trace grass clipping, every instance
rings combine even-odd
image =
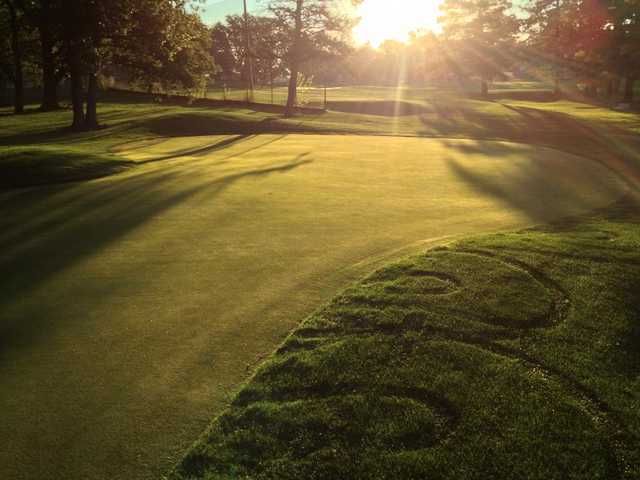
[[[332,479],[555,479],[578,478],[601,479],[640,478],[640,416],[637,409],[640,396],[640,328],[637,314],[640,303],[640,225],[627,215],[635,207],[626,205],[602,217],[546,228],[484,237],[437,249],[382,269],[340,295],[304,323],[267,362],[172,473],[171,478]]]

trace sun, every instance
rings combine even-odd
[[[354,35],[356,42],[363,44],[368,42],[376,48],[386,40],[395,40],[403,42],[409,38],[409,33],[420,29],[436,31],[440,30],[437,19],[440,14],[439,9],[442,0],[365,0],[358,9],[358,15],[361,19],[360,23],[354,28]]]

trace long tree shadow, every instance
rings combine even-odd
[[[183,163],[173,165],[161,171],[153,170],[138,172],[123,182],[115,183],[98,183],[92,186],[91,197],[87,196],[82,188],[75,188],[72,184],[32,189],[0,191],[0,205],[12,205],[12,214],[2,217],[3,227],[0,231],[0,251],[6,252],[30,239],[36,239],[52,230],[62,228],[70,217],[76,220],[89,215],[95,210],[111,203],[111,198],[132,197],[132,190],[143,192],[156,187],[160,188],[163,183],[171,181],[179,173],[183,173],[190,168],[212,163],[206,158],[202,162],[190,159]],[[215,164],[219,166],[233,159],[257,150],[284,138],[286,134],[271,137],[266,141],[250,147],[215,159]],[[247,140],[243,137],[234,137],[230,142]],[[205,157],[209,152],[202,151],[196,155]],[[182,150],[180,155],[170,155],[178,159],[185,154]],[[137,163],[151,163],[159,161],[155,158],[145,162]],[[23,218],[29,218],[28,222],[24,222]]]
[[[634,190],[640,190],[640,154],[628,132],[603,124],[591,124],[565,113],[492,102],[518,115],[509,115],[488,113],[460,102],[442,105],[439,101],[432,101],[434,115],[421,115],[420,120],[427,129],[419,133],[426,136],[459,137],[494,140],[498,139],[527,144],[546,146],[587,158],[599,163]],[[471,144],[452,144],[454,148],[463,149],[474,148]]]
[[[141,165],[188,156],[200,156],[209,154],[223,149],[227,147],[241,142],[247,140],[253,136],[249,134],[242,134],[244,135],[239,135],[199,147],[177,150],[165,155],[136,162]]]
[[[249,177],[261,177],[276,173],[284,173],[313,162],[308,152],[297,156],[288,162],[224,174],[212,180],[196,181],[195,185],[170,193],[170,186],[175,188],[175,180],[184,178],[184,174],[178,171],[148,177],[125,179],[113,185],[104,185],[96,192],[81,187],[69,205],[65,205],[63,214],[58,216],[55,227],[46,223],[34,230],[29,228],[30,219],[21,216],[23,234],[15,235],[0,253],[0,269],[3,273],[0,283],[0,311],[35,290],[58,272],[62,272],[111,244],[155,217],[199,193],[206,192],[208,202],[235,183]],[[42,323],[46,320],[46,306],[42,304],[40,312],[30,312],[10,317],[0,314],[0,352],[14,341],[23,344],[38,335],[47,335]],[[202,173],[194,172],[190,175],[197,180]],[[5,205],[1,209],[11,211],[11,205]]]
[[[539,159],[521,166],[517,171],[509,173],[504,172],[499,175],[482,173],[450,157],[446,164],[454,175],[462,180],[480,195],[497,199],[506,206],[524,213],[534,223],[547,222],[552,211],[556,216],[574,215],[576,211],[592,210],[594,202],[590,200],[591,191],[595,189],[600,197],[615,199],[620,196],[620,188],[595,169],[582,169],[564,166],[547,159]],[[582,178],[579,184],[571,176],[578,172]]]
[[[523,131],[521,140],[538,144],[547,145],[585,157],[596,161],[615,174],[631,188],[637,191],[640,187],[640,154],[624,138],[626,132],[622,131],[610,126],[600,126],[596,127],[564,113],[502,104],[506,108],[519,114],[523,118],[526,127]],[[536,128],[536,125],[544,125],[544,129]]]

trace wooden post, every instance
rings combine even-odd
[[[274,102],[274,94],[273,75],[273,71],[271,65],[270,67],[270,92],[271,102],[270,102],[273,106]]]
[[[253,67],[251,51],[251,45],[249,29],[249,25],[247,4],[246,0],[243,0],[244,12],[245,53],[245,59],[247,70],[248,80],[247,89],[253,92],[254,86],[253,71]],[[248,102],[249,95],[247,92],[247,104]]]

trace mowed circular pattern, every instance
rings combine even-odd
[[[240,135],[174,138],[120,149],[122,156],[141,162],[141,167],[114,177],[75,185],[3,193],[0,211],[0,240],[2,353],[0,375],[1,438],[12,438],[0,447],[0,478],[156,478],[178,460],[249,372],[301,319],[355,279],[388,260],[459,236],[528,225],[580,213],[608,204],[624,193],[624,184],[598,163],[546,148],[501,142],[336,135]],[[408,289],[439,296],[466,294],[463,277],[417,276],[401,285],[388,285],[389,291]],[[546,312],[557,298],[533,281],[541,293],[531,312]],[[526,315],[522,328],[545,325],[548,317]],[[526,274],[505,266],[505,275],[528,280]]]

